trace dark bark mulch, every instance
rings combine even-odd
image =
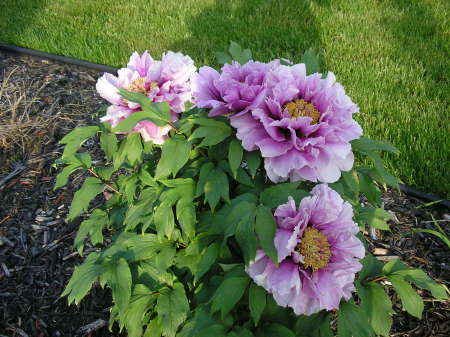
[[[0,334],[7,336],[71,336],[82,335],[79,329],[93,322],[102,323],[109,321],[110,293],[97,287],[77,306],[67,306],[67,299],[59,297],[71,275],[73,268],[82,261],[71,249],[79,222],[69,223],[64,222],[74,192],[82,181],[82,176],[74,174],[68,187],[53,191],[56,172],[51,163],[61,155],[62,148],[57,142],[68,132],[76,126],[96,123],[99,117],[97,113],[103,102],[95,92],[95,81],[100,74],[94,71],[25,57],[9,56],[3,59],[0,54],[0,76],[9,73],[12,69],[17,68],[11,80],[21,87],[26,86],[31,90],[46,83],[36,102],[39,111],[47,111],[51,105],[53,112],[65,112],[52,131],[44,137],[36,136],[35,141],[39,146],[19,154],[0,150],[0,226]],[[448,232],[449,215],[435,206],[416,208],[422,204],[419,200],[402,195],[394,190],[383,195],[385,209],[396,215],[391,224],[392,232],[374,232],[369,238],[371,250],[381,259],[388,260],[397,256],[412,267],[422,268],[437,281],[448,285],[450,280],[450,252],[443,242],[431,235],[411,232],[415,228],[433,228],[432,215]],[[394,307],[398,314],[394,318],[392,336],[450,336],[450,307],[448,302],[433,301],[429,293],[421,292],[426,299],[423,319],[419,321],[401,310],[399,299],[394,298]],[[104,327],[98,327],[88,336],[119,336],[117,332],[111,333]],[[17,174],[2,185],[2,179],[16,169]],[[22,166],[13,166],[18,160]]]

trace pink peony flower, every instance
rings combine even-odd
[[[206,66],[200,68],[199,73],[195,74],[192,81],[193,95],[197,106],[201,108],[210,108],[209,117],[231,113],[236,113],[238,116],[258,107],[263,101],[265,97],[265,89],[264,80],[267,72],[279,65],[279,61],[275,60],[267,64],[259,62],[250,61],[243,65],[236,62],[224,65],[220,74],[212,68]]]
[[[278,268],[262,249],[258,251],[255,260],[250,263],[246,271],[256,284],[265,288],[280,306],[292,308],[297,315],[310,315],[324,309],[329,310],[337,309],[342,298],[349,300],[354,290],[355,273],[359,271],[362,267],[358,260],[364,257],[365,251],[363,244],[355,235],[358,231],[358,225],[352,221],[353,213],[351,205],[342,199],[339,194],[323,183],[313,188],[312,195],[301,200],[298,210],[292,197],[286,204],[278,206],[274,214],[278,225],[274,241],[278,256]]]
[[[362,129],[352,117],[359,109],[345,93],[344,88],[335,81],[335,76],[330,72],[325,79],[318,73],[307,76],[304,63],[291,66],[280,66],[268,72],[265,77],[266,95],[264,102],[247,114],[236,115],[230,117],[231,125],[237,129],[237,138],[241,140],[244,148],[249,151],[259,149],[265,160],[265,167],[268,177],[272,182],[305,180],[330,183],[338,180],[342,171],[349,171],[353,165],[354,158],[349,141],[359,138],[362,134]]]
[[[144,94],[153,102],[166,102],[170,104],[173,121],[177,120],[177,115],[183,111],[185,103],[191,100],[191,85],[190,80],[196,69],[191,58],[180,53],[168,52],[163,55],[161,61],[156,61],[145,51],[141,56],[134,51],[126,68],[119,69],[117,77],[110,74],[104,74],[97,82],[96,88],[100,95],[113,105],[108,108],[107,113],[100,121],[108,122],[114,126],[119,122],[140,109],[139,104],[125,100],[119,95],[119,87],[130,91]],[[169,125],[161,128],[148,121],[144,121],[137,124],[132,132],[140,132],[145,141],[152,141],[157,144],[163,143],[170,129]]]

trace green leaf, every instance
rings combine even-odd
[[[154,214],[153,220],[156,226],[157,233],[159,237],[165,236],[170,239],[172,235],[173,231],[175,227],[175,223],[173,211],[171,205],[165,202],[164,202],[159,205]]]
[[[299,182],[294,182],[292,183],[284,183],[273,186],[267,188],[261,193],[260,200],[263,204],[271,208],[274,208],[288,201],[288,197],[292,196],[297,203],[300,199],[310,194],[302,190],[297,189],[300,184]]]
[[[70,174],[72,173],[79,168],[80,168],[80,164],[72,164],[63,168],[63,170],[57,175],[55,185],[53,189],[54,190],[66,185],[68,181]]]
[[[204,138],[198,146],[203,147],[215,145],[221,142],[231,134],[231,129],[226,123],[211,119],[202,118],[198,118],[193,121],[195,125],[196,124],[200,125],[200,127],[196,128],[189,138],[189,141],[199,138]]]
[[[258,334],[258,336],[271,337],[295,337],[295,335],[290,329],[285,326],[281,324],[276,323],[272,323],[272,324],[264,326],[262,330],[262,334]]]
[[[239,141],[235,139],[233,139],[230,143],[229,147],[228,158],[230,167],[233,173],[233,175],[236,179],[237,174],[237,170],[240,166],[242,161],[243,153],[243,149]]]
[[[394,259],[385,264],[382,269],[382,273],[385,275],[389,275],[400,270],[408,270],[408,268],[399,258],[395,258],[397,259]]]
[[[178,282],[174,284],[173,289],[165,288],[161,290],[157,301],[156,310],[158,314],[158,319],[163,331],[163,336],[170,337],[174,337],[178,328],[185,320],[189,311],[189,304],[182,284]]]
[[[367,224],[372,227],[383,230],[389,230],[389,226],[386,221],[392,218],[390,214],[382,208],[377,208],[367,207],[365,208],[360,208],[356,218],[358,223],[362,222]]]
[[[349,302],[341,302],[339,311],[338,312],[338,337],[369,337],[374,335],[365,312],[358,306],[353,303]]]
[[[243,252],[244,258],[245,263],[247,264],[255,258],[257,247],[257,240],[255,234],[255,225],[254,221],[255,215],[255,205],[250,203],[245,202],[248,206],[246,210],[245,215],[241,217],[237,225],[235,233],[235,237],[241,248]]]
[[[162,333],[162,329],[161,325],[157,319],[153,319],[148,325],[145,332],[143,337],[160,337]]]
[[[135,229],[139,223],[143,223],[145,220],[151,216],[150,214],[153,209],[153,205],[159,195],[159,189],[151,187],[143,189],[139,197],[139,201],[132,206],[128,208],[124,222],[126,231]]]
[[[363,266],[362,270],[359,273],[359,280],[360,280],[364,281],[366,278],[371,277],[375,277],[380,275],[382,271],[383,265],[383,263],[377,260],[372,254],[369,253],[361,260],[360,261]]]
[[[105,180],[109,180],[114,172],[115,171],[113,167],[97,167],[96,166],[95,171],[99,176],[101,179]]]
[[[232,60],[231,56],[226,53],[222,52],[216,52],[215,54],[217,62],[220,64],[231,64],[232,62]]]
[[[70,305],[73,302],[78,305],[82,299],[88,292],[91,288],[93,284],[97,279],[102,272],[103,274],[104,268],[102,265],[96,263],[98,259],[98,253],[91,253],[86,259],[80,266],[75,267],[74,271],[70,280],[61,296],[68,296],[68,301]]]
[[[161,157],[158,163],[156,170],[155,178],[158,179],[171,175],[175,177],[179,170],[185,165],[188,160],[191,149],[191,143],[183,138],[177,138],[173,137],[166,140],[163,145]]]
[[[117,152],[118,146],[117,138],[115,134],[102,132],[101,136],[100,137],[100,143],[101,147],[105,153],[106,157],[109,161],[112,161],[113,159],[114,154]]]
[[[381,194],[379,190],[375,184],[370,177],[365,174],[361,173],[363,172],[358,172],[359,179],[360,183],[360,189],[361,191],[372,205],[377,206],[381,205]]]
[[[212,300],[211,311],[212,313],[220,311],[222,319],[230,312],[243,295],[247,286],[249,282],[249,277],[229,277],[224,280],[216,291]]]
[[[325,311],[321,311],[321,312],[307,316],[305,315],[298,316],[295,325],[295,331],[297,337],[333,337],[334,335],[331,330],[330,324],[330,320],[331,314]]]
[[[302,57],[301,62],[305,64],[307,75],[313,74],[314,73],[318,73],[320,70],[319,60],[317,55],[314,50],[314,49],[310,48],[309,49],[305,51]]]
[[[126,327],[127,331],[129,337],[141,337],[143,330],[143,324],[145,321],[145,313],[149,310],[151,305],[155,301],[155,296],[151,296],[151,290],[146,286],[142,284],[137,284],[134,289],[132,298],[125,312],[121,321]],[[156,336],[160,337],[160,334]]]
[[[358,194],[360,190],[359,185],[359,181],[357,173],[355,170],[353,170],[349,172],[342,172],[342,176],[344,179],[345,183],[350,189],[353,193]]]
[[[265,289],[252,283],[249,289],[249,304],[250,312],[254,322],[255,326],[257,326],[262,313],[264,311],[266,304],[266,293]]]
[[[439,284],[431,279],[423,270],[419,269],[409,269],[405,270],[398,270],[391,275],[398,275],[404,277],[404,279],[415,284],[418,288],[425,289],[431,292],[433,296],[438,299],[447,299],[448,297],[446,289],[443,285]]]
[[[216,242],[215,242],[206,248],[206,249],[202,255],[201,253],[201,259],[200,257],[199,265],[197,271],[194,275],[195,279],[195,281],[197,281],[207,272],[208,272],[211,267],[216,261],[219,256],[220,250],[220,243]]]
[[[75,239],[74,246],[77,250],[80,256],[83,252],[83,244],[84,240],[89,233],[91,240],[92,244],[95,245],[103,242],[103,238],[102,231],[103,227],[107,224],[109,220],[107,214],[103,211],[99,209],[95,209],[90,217],[86,220],[81,223]]]
[[[141,157],[143,148],[140,134],[138,133],[133,133],[128,135],[127,135],[125,151],[126,151],[129,162],[133,167],[136,163],[141,161]]]
[[[121,258],[116,261],[111,263],[108,265],[105,278],[109,287],[111,288],[112,292],[112,296],[115,304],[118,308],[119,312],[123,313],[126,309],[130,300],[131,294],[131,287],[132,281],[131,272],[128,263],[124,258]]]
[[[87,139],[94,136],[99,130],[99,126],[87,126],[83,127],[78,127],[65,136],[60,140],[59,144],[66,144],[62,158],[67,158],[72,156],[81,146]]]
[[[274,241],[276,229],[276,224],[275,219],[270,208],[262,205],[257,208],[256,214],[256,218],[255,227],[258,238],[262,248],[268,256],[272,259],[275,264],[278,264],[277,251],[274,245]]]
[[[259,167],[261,163],[261,155],[259,151],[253,151],[249,152],[245,152],[245,153],[244,157],[251,175],[253,179],[254,178]]]
[[[375,333],[382,336],[388,337],[393,321],[391,316],[396,312],[392,308],[392,303],[382,286],[374,282],[370,282],[358,288],[358,295],[361,299],[361,307],[367,315],[370,323]]]
[[[228,179],[225,173],[219,168],[211,168],[213,169],[206,171],[208,172],[204,176],[200,175],[199,184],[203,184],[203,191],[205,195],[205,202],[208,202],[213,212],[218,203],[221,198],[225,201],[229,203],[229,184]]]
[[[88,177],[84,182],[81,188],[76,192],[72,201],[67,221],[71,221],[75,219],[82,212],[87,210],[92,199],[104,190],[104,186],[99,179],[92,177]]]
[[[421,298],[408,282],[404,280],[401,275],[390,274],[388,277],[393,286],[400,298],[403,306],[406,311],[413,316],[421,319],[424,306]]]
[[[238,62],[242,65],[246,63],[251,60],[252,56],[250,50],[248,49],[243,50],[241,46],[237,43],[233,41],[230,42],[229,50],[228,50],[233,60],[234,60]]]
[[[352,148],[357,151],[366,154],[369,152],[376,151],[385,151],[398,154],[400,151],[392,145],[390,143],[377,140],[373,140],[365,137],[361,137],[351,142]]]

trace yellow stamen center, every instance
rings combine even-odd
[[[129,91],[133,92],[146,94],[151,91],[159,85],[155,82],[151,82],[149,86],[145,84],[145,78],[143,77],[139,77],[133,81],[126,89]]]
[[[326,236],[316,229],[309,227],[304,230],[303,236],[301,242],[297,245],[296,249],[304,258],[304,267],[311,267],[315,271],[316,271],[327,266],[328,263],[331,256],[330,244],[329,243]]]
[[[312,120],[311,124],[318,124],[320,117],[320,113],[315,107],[312,103],[307,102],[303,99],[298,99],[294,101],[285,104],[284,108],[288,110],[289,113],[292,118],[305,117],[311,117]]]

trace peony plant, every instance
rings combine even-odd
[[[424,304],[414,286],[439,299],[447,299],[447,289],[430,278],[420,269],[411,269],[398,259],[384,264],[369,253],[364,235],[367,226],[389,231],[389,214],[381,208],[380,188],[398,187],[397,179],[385,170],[379,151],[398,152],[392,145],[362,137],[362,129],[352,116],[359,110],[332,74],[319,74],[317,59],[311,49],[304,53],[302,64],[280,59],[265,63],[252,60],[250,51],[232,42],[228,53],[220,53],[219,58],[225,65],[219,70],[204,66],[197,70],[190,56],[169,52],[156,61],[146,52],[132,55],[126,68],[120,69],[117,77],[106,73],[97,82],[98,93],[111,104],[99,125],[77,128],[62,139],[65,149],[57,164],[64,167],[57,177],[55,189],[64,187],[73,171],[84,170],[87,178],[74,195],[67,220],[83,219],[73,245],[82,257],[88,240],[90,253],[75,270],[63,294],[77,305],[95,284],[111,289],[113,304],[111,310],[110,329],[115,322],[132,337],[145,336],[190,337],[213,336],[245,337],[258,336],[389,336],[394,312],[388,290],[392,288],[409,314],[421,319]],[[104,153],[94,161],[90,153],[82,148],[88,138],[97,139]],[[354,153],[372,160],[373,166],[355,164]]]

